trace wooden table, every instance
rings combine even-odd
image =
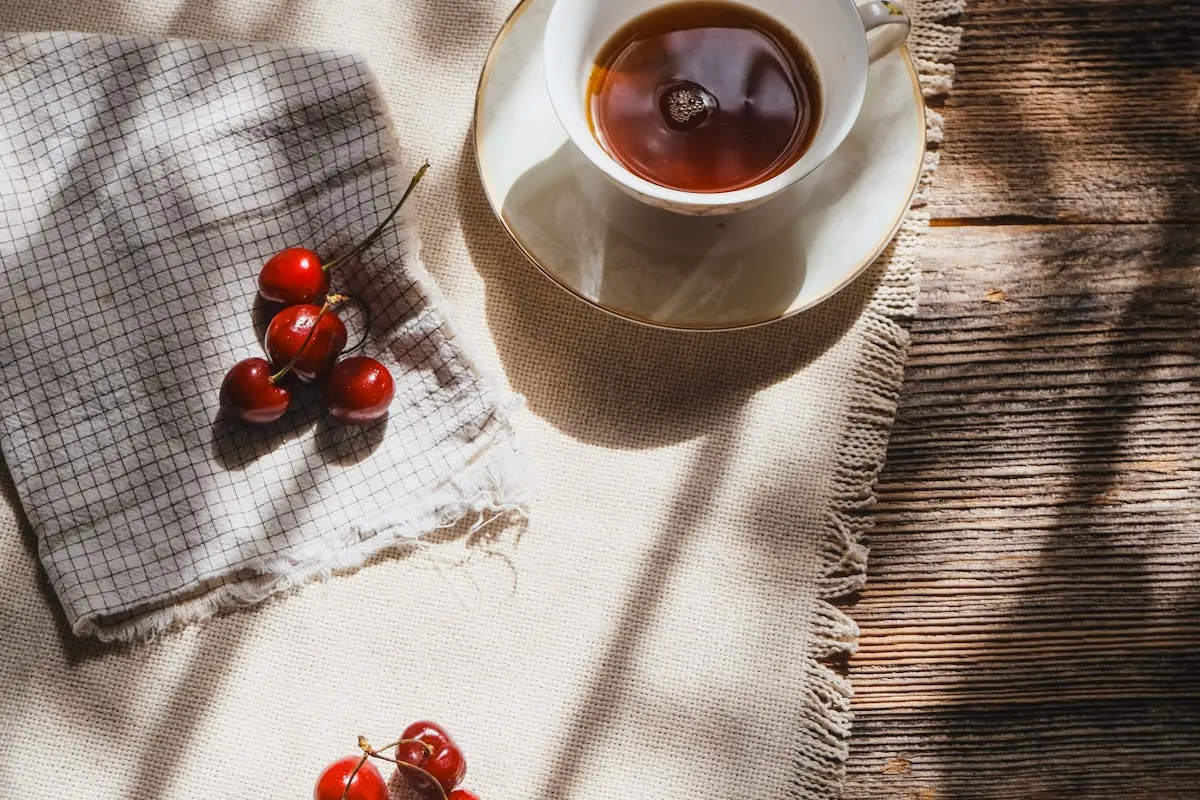
[[[908,376],[883,478],[867,586],[849,610],[863,628],[859,654],[849,662],[857,718],[846,798],[1200,798],[1200,3],[1195,0],[969,0],[953,94],[943,109],[947,124]]]

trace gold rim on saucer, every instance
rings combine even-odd
[[[677,325],[639,317],[626,311],[610,308],[583,294],[557,277],[532,251],[523,241],[497,203],[484,176],[482,149],[483,136],[482,121],[486,86],[491,76],[497,52],[521,17],[536,0],[521,0],[501,26],[485,60],[477,85],[474,115],[473,147],[477,170],[489,207],[512,241],[525,257],[556,285],[569,294],[614,317],[663,330],[698,332],[710,332],[743,330],[758,327],[791,317],[815,306],[839,292],[859,276],[887,247],[897,234],[919,186],[927,145],[927,124],[924,111],[925,107],[919,77],[906,44],[898,48],[910,78],[919,109],[919,145],[909,193],[887,233],[872,250],[870,255],[855,266],[838,282],[799,306],[761,319],[720,326],[701,326]]]

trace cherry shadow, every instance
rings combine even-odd
[[[254,425],[228,418],[219,411],[212,424],[210,436],[210,454],[223,469],[229,471],[240,471],[288,442],[309,435],[326,413],[315,389],[293,381],[288,384],[293,400],[288,412],[278,421],[265,425]]]
[[[284,307],[279,304],[266,300],[260,295],[256,293],[253,300],[250,315],[253,328],[255,332],[256,340],[261,343],[265,340],[266,333],[272,319]]]
[[[316,423],[315,440],[322,458],[327,463],[344,466],[361,462],[369,457],[382,444],[389,427],[389,419],[385,418],[371,424],[363,426],[348,425],[333,419],[327,414],[323,414]]]

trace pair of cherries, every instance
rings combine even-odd
[[[258,278],[258,293],[264,300],[286,306],[270,321],[263,341],[267,358],[247,358],[237,363],[224,377],[218,401],[225,416],[252,424],[271,423],[282,417],[291,405],[291,391],[282,382],[290,373],[303,383],[323,382],[325,404],[332,417],[348,424],[367,425],[386,416],[395,392],[394,380],[386,367],[374,358],[353,356],[339,360],[348,339],[345,325],[336,312],[339,305],[349,299],[345,294],[330,294],[329,272],[333,267],[361,254],[378,238],[395,217],[429,167],[427,163],[418,170],[398,203],[374,231],[346,254],[323,265],[317,254],[307,248],[292,247],[282,250],[265,263]]]
[[[431,721],[419,721],[408,726],[397,741],[378,749],[373,748],[365,738],[359,737],[360,755],[348,756],[327,766],[319,777],[314,790],[314,800],[389,800],[388,786],[381,773],[369,759],[374,758],[395,764],[413,792],[422,800],[481,800],[474,792],[458,787],[466,773],[466,762],[461,751],[443,727]],[[386,750],[395,750],[394,757],[384,755]]]

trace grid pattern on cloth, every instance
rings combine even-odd
[[[307,49],[71,34],[26,34],[0,38],[0,447],[38,541],[41,559],[75,633],[122,638],[147,635],[225,604],[252,602],[333,568],[356,566],[366,556],[477,511],[514,508],[519,491],[506,399],[484,384],[455,341],[402,219],[361,257],[334,271],[333,284],[358,299],[347,315],[352,341],[361,330],[366,353],[386,363],[398,387],[387,423],[364,428],[344,427],[325,417],[317,389],[293,386],[293,409],[278,423],[254,429],[220,418],[215,400],[225,371],[241,358],[260,355],[263,329],[274,309],[256,298],[256,273],[266,257],[284,247],[302,244],[329,258],[350,248],[385,216],[407,182],[396,165],[386,114],[369,72],[355,56]]]

